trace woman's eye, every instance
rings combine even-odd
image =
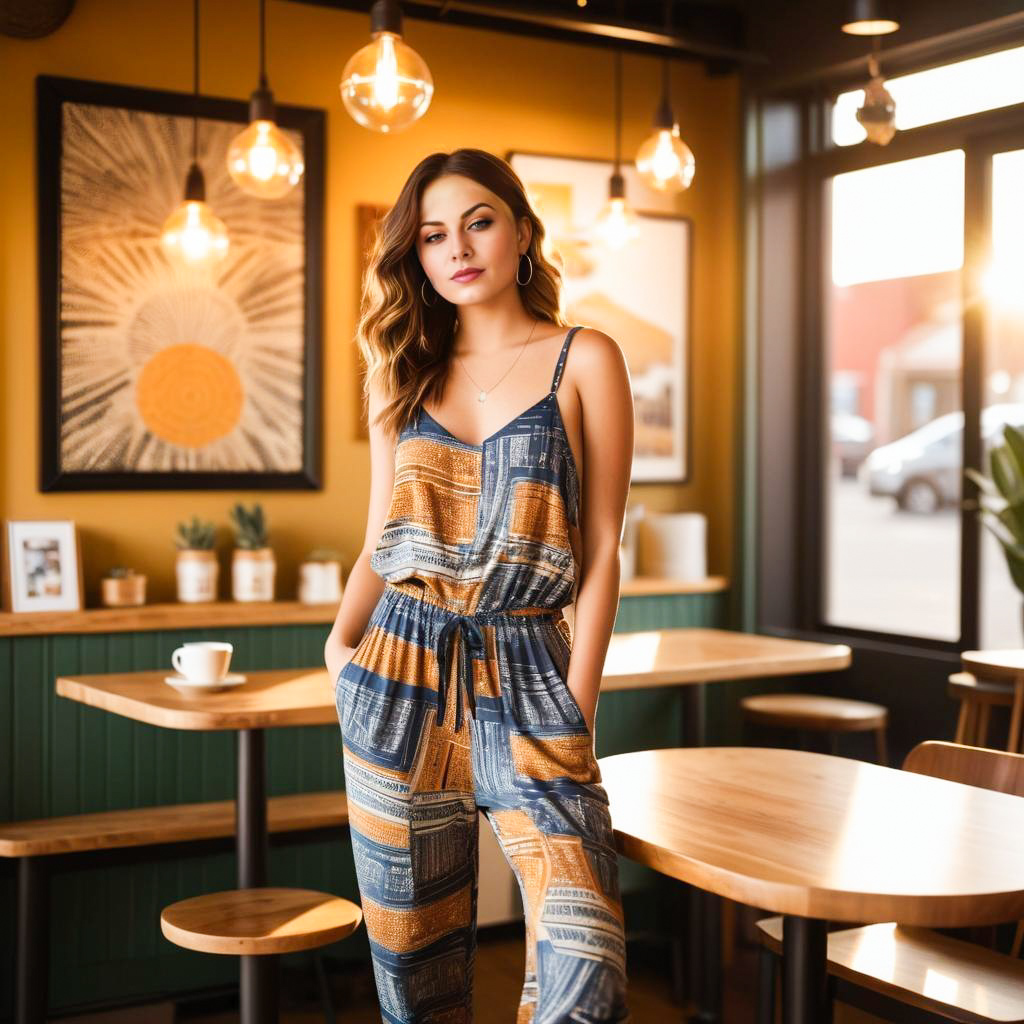
[[[471,223],[468,227],[473,228],[478,225],[482,225],[481,231],[491,224],[492,220],[488,218],[479,218]],[[442,233],[432,233],[424,238],[424,244],[432,244],[433,240],[440,237]]]

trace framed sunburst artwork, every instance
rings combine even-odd
[[[267,200],[246,195],[233,183],[226,166],[227,147],[248,119],[247,103],[43,76],[37,80],[41,358],[40,487],[42,491],[160,489],[316,489],[320,488],[324,111],[279,105],[278,123],[302,150],[305,171],[300,181],[283,199]],[[198,160],[205,176],[207,202],[228,228],[229,252],[212,270],[184,270],[165,254],[160,237],[164,221],[181,201],[191,156],[193,110],[198,114]]]

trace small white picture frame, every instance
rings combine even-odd
[[[4,565],[8,594],[8,607],[14,612],[74,611],[82,608],[82,579],[80,553],[74,521],[22,521],[8,520],[4,532],[5,542]]]

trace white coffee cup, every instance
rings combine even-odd
[[[217,642],[201,641],[187,643],[175,650],[172,655],[172,664],[176,671],[190,681],[198,683],[213,683],[222,680],[227,674],[234,646],[228,642]]]

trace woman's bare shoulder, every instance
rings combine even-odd
[[[575,373],[584,373],[619,372],[625,368],[625,358],[620,346],[611,336],[595,328],[583,327],[575,334],[570,350],[571,358],[568,362],[567,369]]]

